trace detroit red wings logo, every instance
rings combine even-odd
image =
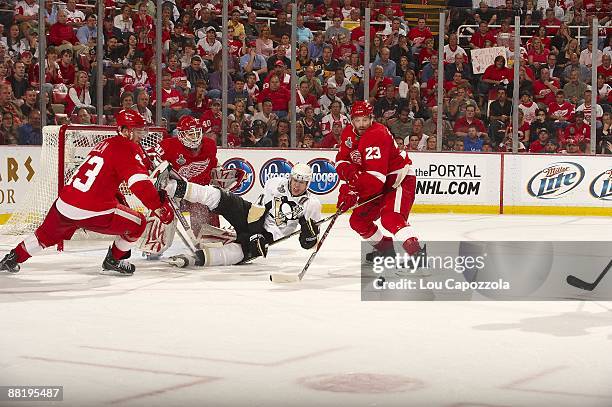
[[[202,161],[193,162],[187,165],[181,167],[178,172],[181,176],[189,180],[199,175],[205,171],[209,165],[211,159],[207,159]]]
[[[351,161],[357,164],[361,164],[362,159],[361,156],[360,152],[358,150],[354,150],[350,152]]]

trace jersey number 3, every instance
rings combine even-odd
[[[103,157],[97,156],[91,156],[87,161],[82,164],[81,169],[89,164],[94,166],[83,174],[84,180],[79,176],[80,170],[74,176],[69,184],[72,183],[73,187],[82,192],[87,192],[91,187],[95,180],[97,176],[100,172],[104,163]]]
[[[366,147],[366,155],[365,159],[368,160],[375,159],[379,159],[381,158],[381,154],[380,149],[377,145],[373,147]]]

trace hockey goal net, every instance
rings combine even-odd
[[[16,235],[31,234],[42,222],[47,212],[58,195],[59,190],[66,184],[94,146],[105,139],[117,134],[115,126],[64,125],[62,126],[47,126],[43,128],[43,140],[38,170],[28,196],[27,204],[15,211],[5,224],[0,230],[3,235]],[[165,128],[149,128],[149,134],[141,141],[141,145],[147,149],[156,146],[165,134]],[[125,183],[119,187],[131,207],[137,210],[144,210],[143,204],[129,191]]]

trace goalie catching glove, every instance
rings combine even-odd
[[[317,224],[311,219],[306,219],[302,216],[299,221],[301,227],[301,231],[299,237],[300,244],[303,249],[310,249],[316,245],[318,241],[319,228]]]

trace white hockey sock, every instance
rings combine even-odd
[[[381,232],[380,228],[377,227],[377,228],[374,234],[369,237],[364,239],[371,245],[374,246],[379,243],[381,242],[384,237],[383,233]]]
[[[33,256],[40,252],[44,249],[40,244],[37,237],[34,235],[33,235],[26,237],[23,241],[24,247],[27,252],[30,256]]]
[[[416,231],[413,227],[409,225],[404,227],[398,231],[397,232],[394,237],[398,241],[403,242],[413,237],[417,237]]]
[[[241,245],[237,243],[230,243],[219,247],[209,247],[205,249],[206,266],[224,266],[238,264],[244,257]]]
[[[199,203],[207,206],[210,210],[214,210],[218,205],[220,201],[221,197],[221,193],[219,189],[209,185],[201,185],[189,182],[186,193],[184,199],[190,202]]]
[[[116,248],[124,252],[131,250],[131,248],[135,245],[137,241],[131,242],[126,240],[121,237],[117,237],[113,242]]]

